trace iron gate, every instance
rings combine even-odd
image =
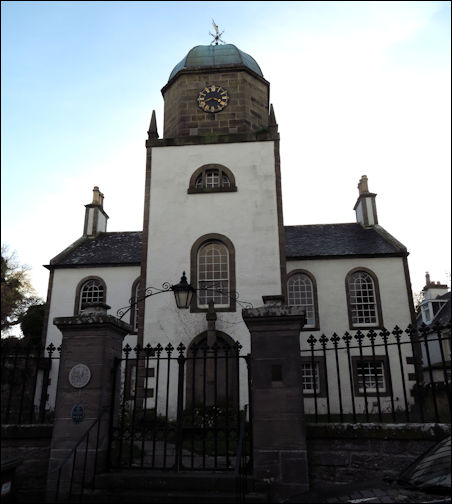
[[[170,344],[130,348],[127,344],[123,350],[123,358],[117,361],[116,373],[120,373],[121,391],[119,402],[112,400],[112,414],[113,424],[110,430],[110,448],[109,459],[111,468],[128,468],[170,470],[234,470],[238,463],[238,452],[245,461],[247,467],[251,468],[252,441],[250,428],[252,412],[244,406],[250,394],[249,355],[240,355],[241,345],[237,342],[231,344],[217,334],[216,342],[209,347],[205,339],[196,344],[192,343],[188,349],[181,343],[176,349]],[[242,444],[239,448],[239,438]]]

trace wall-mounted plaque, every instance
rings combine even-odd
[[[71,417],[74,423],[79,423],[84,419],[85,413],[83,405],[79,404],[75,405],[74,405],[71,411]]]
[[[81,364],[81,363],[76,365],[70,370],[69,375],[69,381],[71,385],[75,388],[82,388],[86,386],[89,382],[91,377],[91,372],[89,368],[85,364]]]

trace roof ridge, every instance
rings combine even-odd
[[[394,246],[398,248],[402,251],[408,253],[407,247],[404,245],[394,237],[385,229],[381,226],[377,224],[376,223],[373,227],[384,239],[388,241]]]
[[[97,233],[100,235],[113,234],[117,234],[134,233],[141,233],[144,231],[140,230],[136,230],[138,231],[113,231],[103,232]]]
[[[359,223],[353,222],[349,223],[332,223],[312,224],[306,224],[288,225],[284,225],[284,228],[293,227],[303,227],[312,226],[310,227],[319,226],[330,226],[349,225],[359,225]]]
[[[444,300],[444,304],[441,305],[440,308],[434,316],[432,322],[438,319],[444,310],[444,314],[446,312],[448,304],[452,301],[449,298],[448,300]]]

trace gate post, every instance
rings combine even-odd
[[[119,395],[120,373],[114,373],[115,361],[122,356],[122,344],[124,336],[131,331],[131,327],[117,318],[107,314],[108,305],[96,303],[89,306],[79,316],[54,318],[54,323],[62,333],[62,347],[56,396],[54,423],[47,480],[47,502],[55,502],[56,492],[60,494],[59,500],[66,498],[73,485],[73,477],[87,484],[93,480],[95,473],[106,469],[108,460],[110,420],[116,408],[111,408],[113,399],[119,404]],[[81,444],[80,452],[73,467],[71,452],[83,436],[94,423],[88,439]],[[61,478],[59,482],[59,470],[62,465]]]
[[[305,322],[304,312],[300,307],[277,306],[267,306],[260,308],[246,309],[242,310],[242,316],[251,334],[251,403],[253,414],[252,424],[253,440],[253,475],[256,481],[270,486],[271,498],[272,502],[279,502],[309,491],[308,470],[302,387],[300,345],[300,331]]]

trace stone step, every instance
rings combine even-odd
[[[232,471],[226,472],[204,471],[185,471],[177,472],[146,470],[124,470],[100,474],[96,476],[95,485],[96,489],[118,490],[142,490],[146,489],[157,490],[186,490],[195,491],[199,490],[208,491],[233,491],[235,487],[235,479]]]
[[[106,473],[98,475],[95,482],[95,489],[85,489],[82,502],[87,503],[118,502],[177,503],[233,503],[239,501],[239,497],[236,493],[236,482],[232,472],[206,472],[188,471],[176,473],[165,471],[131,470]],[[263,492],[248,492],[246,496],[246,502],[255,503],[267,503],[267,495]],[[74,490],[75,500],[78,500],[77,489]],[[249,482],[251,490],[251,480]]]
[[[84,503],[138,503],[193,503],[201,504],[206,503],[234,503],[239,502],[238,496],[232,492],[206,491],[207,492],[175,490],[160,491],[142,490],[130,490],[119,492],[114,492],[102,490],[95,490],[93,491],[85,491],[82,501]],[[246,503],[264,503],[269,502],[264,494],[248,493],[246,496]]]

